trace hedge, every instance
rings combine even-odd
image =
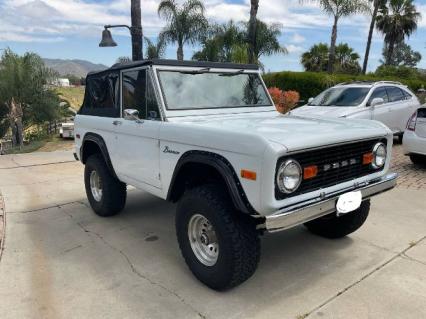
[[[379,81],[383,80],[390,81],[396,81],[401,82],[409,87],[415,93],[421,88],[426,86],[426,81],[415,79],[400,79],[389,77],[379,77],[372,75],[359,75],[335,74],[331,75],[326,73],[304,72],[293,72],[287,71],[285,72],[270,73],[263,75],[267,87],[277,87],[283,90],[294,90],[299,92],[302,100],[307,101],[310,97],[314,97],[316,96],[326,89],[339,83],[355,81]]]

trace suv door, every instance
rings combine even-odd
[[[401,132],[404,130],[405,124],[401,125],[401,118],[403,118],[406,124],[409,118],[405,116],[406,109],[405,96],[403,92],[400,88],[393,86],[381,87],[386,90],[388,98],[388,103],[375,107],[374,111],[374,119],[379,121],[383,123],[391,129],[395,133]]]
[[[369,99],[367,103],[368,108],[369,107],[371,114],[371,119],[373,119],[384,123],[385,124],[382,119],[384,117],[381,115],[386,113],[388,109],[387,105],[389,101],[388,95],[385,87],[379,87],[375,89],[374,90]],[[377,105],[373,107],[371,105],[372,101],[376,98],[382,98],[384,101],[384,103],[380,105]]]
[[[159,172],[159,131],[162,123],[155,91],[150,73],[148,69],[142,68],[143,69],[125,70],[121,72],[121,95],[122,115],[121,124],[117,126],[116,134],[117,138],[116,150],[121,159],[118,163],[116,169],[123,180],[133,185],[142,187],[147,184],[161,189],[161,184]],[[130,109],[139,111],[138,117],[126,118],[125,111]]]

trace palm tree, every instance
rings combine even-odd
[[[355,52],[353,48],[349,47],[349,45],[345,43],[340,43],[336,48],[336,55],[335,68],[339,70],[340,72],[345,73],[356,74],[360,72],[361,68],[359,64],[360,55]]]
[[[380,8],[377,18],[377,29],[383,33],[385,37],[386,59],[385,64],[390,65],[394,53],[395,45],[404,41],[405,37],[409,37],[417,28],[417,21],[421,18],[421,14],[417,10],[412,0],[389,0],[389,4]]]
[[[187,0],[182,6],[178,6],[176,0],[164,0],[159,4],[158,11],[158,15],[166,20],[168,23],[164,30],[161,32],[160,36],[164,39],[165,43],[177,43],[177,60],[184,60],[183,46],[187,43],[194,44],[202,39],[206,31],[208,23],[204,15],[204,4],[199,0]]]
[[[269,25],[262,21],[257,18],[256,25],[256,29],[254,51],[252,52],[254,55],[254,61],[250,55],[250,50],[249,48],[248,61],[250,63],[256,63],[260,64],[259,62],[261,56],[268,56],[279,53],[285,54],[288,52],[286,48],[281,45],[278,40],[281,35],[281,25],[276,23],[271,24]],[[247,24],[246,22],[247,33],[250,33],[250,22]],[[248,46],[252,45],[249,42]]]
[[[301,59],[301,63],[304,67],[306,71],[317,72],[322,72],[327,71],[328,60],[329,56],[329,46],[325,43],[320,43],[312,46],[307,52],[303,53]]]
[[[144,39],[146,43],[146,54],[145,52],[146,59],[155,59],[162,58],[164,55],[166,44],[163,38],[164,37],[159,36],[156,43],[153,42],[153,41],[146,37],[144,37]]]
[[[256,57],[256,53],[255,53],[257,49],[256,47],[257,41],[256,36],[257,38],[257,21],[258,23],[257,15],[259,4],[259,0],[250,0],[251,5],[250,10],[250,17],[248,25],[248,34],[247,38],[248,46],[248,55],[249,63],[255,63],[257,62]]]
[[[372,38],[375,26],[378,13],[380,7],[386,5],[387,1],[388,0],[370,0],[370,2],[373,2],[373,9],[372,14],[369,31],[366,48],[363,65],[362,72],[364,74],[366,74],[367,69],[368,65],[369,54],[370,54]]]
[[[337,28],[340,18],[350,16],[354,14],[365,12],[369,10],[368,1],[366,0],[311,0],[317,2],[326,13],[334,18],[334,21],[332,29],[330,49],[329,56],[328,66],[327,68],[329,73],[333,72],[335,60],[335,53],[337,37]]]

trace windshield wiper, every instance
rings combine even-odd
[[[208,73],[210,70],[210,68],[203,68],[203,69],[191,71],[179,71],[179,73],[184,74],[189,74],[193,75],[200,74]]]
[[[229,72],[219,74],[219,76],[228,77],[237,76],[235,75],[243,74],[245,70],[241,69],[243,70],[239,70],[235,72],[231,72],[227,73]]]

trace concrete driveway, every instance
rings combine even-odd
[[[70,151],[9,156],[0,156],[0,190],[5,203],[6,233],[2,258],[0,262],[0,315],[1,319],[14,318],[364,318],[424,318],[426,313],[426,212],[425,189],[413,189],[401,186],[374,199],[370,218],[361,230],[347,238],[335,241],[323,239],[312,235],[301,226],[282,233],[262,237],[262,257],[258,270],[248,282],[228,292],[220,293],[208,289],[195,279],[187,268],[179,251],[174,232],[174,206],[140,191],[130,190],[126,209],[121,215],[106,219],[95,216],[88,207],[83,185],[83,165],[72,160]]]

